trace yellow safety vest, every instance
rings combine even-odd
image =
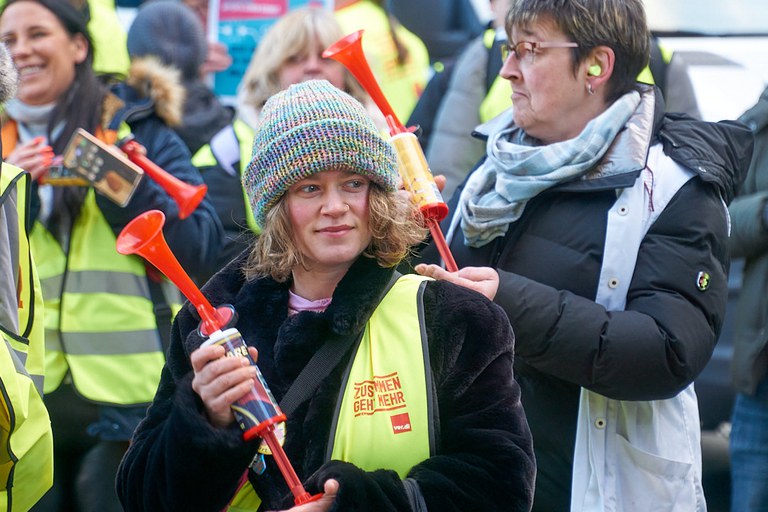
[[[88,0],[90,12],[90,20],[87,27],[93,41],[94,49],[94,59],[93,68],[98,73],[116,74],[123,77],[127,76],[130,63],[130,59],[127,49],[127,33],[121,24],[116,12],[115,0]]]
[[[395,25],[395,31],[398,39],[408,51],[406,61],[401,65],[397,58],[398,53],[390,31],[390,21],[383,9],[367,0],[361,0],[353,4],[335,11],[335,16],[345,34],[363,29],[362,47],[368,64],[382,91],[400,121],[404,124],[408,119],[426,85],[430,71],[429,54],[421,39],[401,25]]]
[[[69,251],[65,253],[56,239],[42,224],[36,222],[32,230],[31,242],[42,286],[46,313],[45,323],[46,363],[45,393],[56,390],[69,372],[76,390],[84,398],[97,403],[120,405],[135,405],[151,403],[158,385],[164,357],[144,263],[141,257],[120,255],[116,250],[116,236],[96,204],[95,191],[90,188],[71,230]],[[97,132],[97,136],[111,143],[120,135],[125,135],[130,129],[122,122],[118,133],[113,131]]]
[[[481,104],[479,108],[479,118],[482,124],[487,122],[512,106],[511,95],[511,90],[509,81],[497,75]],[[487,29],[483,35],[483,44],[490,52],[496,37],[496,29]],[[492,55],[489,53],[488,58],[501,58],[500,55]]]
[[[249,164],[252,154],[254,134],[253,130],[244,122],[237,118],[233,123],[232,126],[239,149],[240,155],[240,169],[237,170],[241,177],[243,172]],[[211,167],[217,165],[218,162],[209,143],[205,144],[195,154],[192,159],[192,164],[197,168]],[[243,188],[243,199],[245,207],[247,225],[254,233],[259,234],[261,231],[255,220],[249,199]]]
[[[53,445],[50,421],[42,396],[44,365],[43,306],[40,285],[31,252],[27,232],[30,176],[16,167],[3,163],[0,173],[0,223],[5,231],[0,233],[0,255],[2,280],[0,294],[10,300],[0,300],[0,419],[0,511],[27,511],[53,484]]]
[[[56,390],[69,370],[76,390],[85,398],[98,403],[124,405],[146,404],[151,402],[155,394],[164,360],[143,260],[137,256],[121,256],[115,249],[115,235],[96,204],[95,191],[90,189],[72,229],[69,250],[66,255],[59,244],[43,225],[36,223],[32,232],[32,243],[35,254],[40,256],[39,269],[46,307],[46,347],[47,351],[45,391]]]
[[[352,367],[345,380],[343,398],[337,411],[330,459],[351,461],[363,470],[372,471],[383,468],[395,470],[403,479],[414,465],[428,458],[434,450],[434,433],[431,418],[431,378],[426,334],[423,329],[423,309],[421,297],[427,278],[412,274],[402,276],[387,294],[368,321],[362,341],[357,350]]]
[[[367,471],[385,468],[395,470],[403,479],[413,466],[430,457],[435,451],[434,411],[432,383],[424,321],[422,296],[427,277],[409,274],[400,277],[381,302],[367,323],[364,334],[354,356],[352,364],[344,376],[326,454],[326,459],[348,461]],[[252,486],[246,483],[230,504],[228,511],[240,512],[256,510],[260,503]]]

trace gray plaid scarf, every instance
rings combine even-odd
[[[524,139],[529,139],[521,129],[515,126],[499,131],[488,138],[486,160],[469,178],[461,194],[459,202],[462,229],[467,245],[474,247],[480,247],[505,234],[509,225],[521,216],[528,200],[545,190],[562,182],[581,176],[591,169],[606,152],[617,135],[623,128],[640,103],[639,92],[633,91],[621,97],[600,115],[589,122],[578,136],[572,139],[543,146],[534,146],[524,143]]]

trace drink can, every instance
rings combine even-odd
[[[286,417],[279,408],[258,367],[248,353],[247,346],[239,331],[233,327],[222,331],[218,331],[212,334],[210,338],[204,342],[201,346],[220,345],[226,349],[225,357],[245,357],[256,369],[256,378],[250,391],[231,405],[235,417],[243,432],[243,439],[248,440],[259,435],[265,428],[285,421]]]

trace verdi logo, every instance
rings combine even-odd
[[[411,431],[412,429],[410,419],[408,413],[402,413],[390,417],[394,434],[397,434]]]

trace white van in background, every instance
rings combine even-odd
[[[649,26],[660,39],[665,47],[679,53],[687,64],[703,120],[715,121],[736,118],[753,105],[768,84],[768,3],[764,0],[644,0]]]

